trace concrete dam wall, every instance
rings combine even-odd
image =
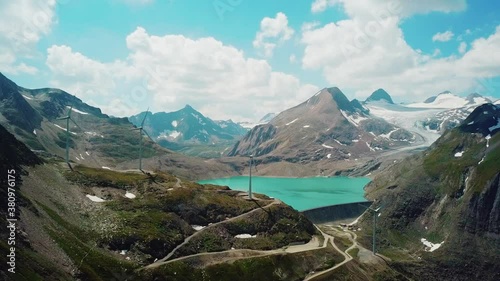
[[[316,208],[302,211],[305,216],[314,223],[317,224],[340,221],[353,220],[360,216],[373,202],[367,201],[362,202],[350,203],[344,204],[334,205]]]

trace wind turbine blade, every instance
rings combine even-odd
[[[75,125],[81,130],[83,131],[83,130],[73,119],[69,118],[74,124]]]
[[[148,133],[143,129],[144,130],[142,130],[149,139],[154,143],[156,143]]]
[[[367,210],[369,210],[373,212],[378,212],[376,210],[370,207],[367,207],[363,205],[359,204],[357,204]]]
[[[149,106],[148,108],[141,123],[141,127],[143,127],[145,121],[148,113],[149,111]]]

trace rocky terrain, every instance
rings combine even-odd
[[[294,163],[306,164],[319,161],[327,162],[346,161],[355,161],[359,158],[392,148],[406,145],[416,139],[411,133],[388,123],[382,119],[371,116],[366,109],[357,100],[349,101],[343,93],[336,87],[322,90],[305,102],[278,115],[268,124],[256,126],[228,152],[228,156],[246,156],[251,154],[263,159],[272,159]]]
[[[44,163],[0,126],[2,144],[18,153],[14,159],[2,150],[0,154],[2,160],[8,160],[19,173],[17,191],[19,210],[17,233],[17,271],[12,280],[157,280],[146,278],[149,274],[170,265],[169,260],[198,254],[243,249],[262,251],[277,249],[295,243],[304,243],[310,241],[316,229],[304,216],[283,203],[257,194],[258,201],[249,201],[238,192],[225,187],[209,185],[204,186],[163,172],[130,172],[93,168],[77,165],[72,172],[63,162],[56,159],[47,159]],[[323,254],[319,253],[316,261],[304,268],[305,273],[325,265],[321,260],[328,251]],[[160,259],[166,264],[144,272],[143,267],[152,264]],[[3,252],[8,248],[3,231],[0,243]],[[238,238],[240,234],[254,237],[249,239]],[[6,263],[6,256],[2,254],[1,262]],[[6,196],[2,195],[2,201],[6,200]],[[7,278],[2,271],[3,279]]]
[[[500,250],[500,167],[500,107],[490,104],[485,104],[475,109],[458,127],[447,131],[428,149],[422,153],[407,158],[379,174],[367,188],[367,197],[376,201],[375,206],[382,206],[378,230],[380,253],[394,260],[390,265],[414,280],[499,280],[498,261]],[[368,228],[371,224],[371,215],[364,219],[362,225]],[[370,245],[371,236],[365,235],[362,242]]]

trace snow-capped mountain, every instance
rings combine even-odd
[[[406,130],[371,115],[365,107],[357,100],[349,101],[339,88],[326,88],[319,92],[303,103],[280,113],[267,124],[256,126],[228,152],[229,156],[243,156],[252,154],[256,156],[264,156],[276,161],[280,159],[290,162],[308,163],[318,161],[337,161],[341,160],[350,161],[366,155],[372,155],[390,148],[406,146],[415,140],[415,136]]]
[[[160,112],[153,114],[148,114],[144,126],[147,131],[155,141],[159,142],[163,141],[179,143],[187,142],[192,143],[204,143],[209,144],[221,141],[228,141],[237,139],[247,131],[245,129],[230,120],[226,121],[214,121],[200,113],[187,104],[183,109],[173,112]],[[145,111],[129,118],[130,122],[138,126],[143,120]]]
[[[426,108],[449,109],[462,108],[468,106],[474,106],[476,107],[482,104],[487,103],[492,101],[487,99],[476,93],[474,93],[465,98],[455,95],[448,91],[447,91],[435,96],[431,97],[422,103],[416,103],[408,104],[407,107],[418,108]]]
[[[259,120],[259,124],[264,124],[268,123],[275,117],[276,117],[277,114],[275,113],[269,113],[267,114]]]
[[[251,129],[258,125],[266,124],[270,122],[273,118],[277,116],[277,113],[268,113],[260,119],[257,123],[249,122],[238,122],[237,124],[246,129]]]
[[[366,102],[384,101],[391,104],[395,104],[394,103],[390,95],[383,89],[378,89],[369,96],[365,101]]]
[[[422,103],[415,103],[407,105],[393,104],[389,104],[386,102],[372,102],[374,101],[365,102],[365,106],[369,109],[371,114],[384,119],[390,123],[397,125],[423,137],[426,141],[423,145],[428,146],[438,139],[445,130],[453,128],[457,126],[477,107],[483,104],[491,101],[476,93],[470,95],[465,98],[459,97],[447,91],[435,96],[431,97]]]

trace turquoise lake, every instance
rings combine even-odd
[[[257,177],[252,176],[252,192],[264,194],[268,196],[277,198],[299,211],[331,205],[365,201],[364,194],[364,186],[371,181],[367,178],[331,177],[291,178]],[[229,186],[232,190],[248,191],[249,181],[249,176],[237,176],[239,177],[223,178],[199,181],[202,184],[213,184],[225,186]]]

